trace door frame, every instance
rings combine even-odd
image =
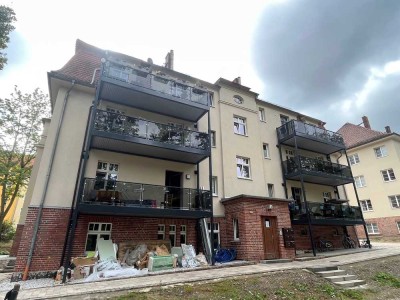
[[[262,216],[261,219],[262,231],[263,251],[263,258],[267,260],[270,259],[279,259],[280,257],[279,242],[279,231],[277,225],[277,217],[275,216]],[[267,242],[265,237],[266,235],[265,223],[266,219],[269,219],[271,226],[272,230],[275,234],[272,240],[273,240],[273,244],[272,246],[273,250],[274,258],[268,257],[267,252]]]

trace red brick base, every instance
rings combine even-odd
[[[279,201],[263,198],[255,198],[238,196],[224,201],[225,211],[225,218],[215,218],[215,222],[219,222],[220,226],[221,246],[227,248],[235,248],[237,251],[237,258],[245,260],[258,261],[265,259],[264,254],[262,217],[276,217],[279,241],[279,258],[295,258],[295,253],[294,248],[285,248],[282,234],[280,233],[283,228],[291,228],[291,224],[287,201]],[[233,241],[233,219],[238,219],[240,235],[240,241]],[[271,204],[271,209],[268,208]]]
[[[334,249],[339,249],[343,248],[342,239],[343,241],[343,226],[319,226],[313,225],[312,230],[314,242],[315,242],[321,239],[326,239],[333,243]],[[293,225],[295,237],[296,250],[312,250],[312,246],[309,232],[308,225]],[[357,243],[358,242],[354,226],[347,226],[347,230],[350,237]]]
[[[372,223],[376,223],[378,227],[379,233],[377,234],[369,234],[371,238],[372,237],[376,236],[383,237],[395,237],[400,238],[400,234],[399,230],[397,226],[397,222],[400,222],[400,216],[397,216],[393,217],[377,218],[365,219],[366,224]],[[365,233],[364,228],[363,226],[357,226],[357,233],[359,237],[360,238],[365,239],[366,237]]]
[[[24,225],[22,224],[18,224],[16,230],[16,231],[13,242],[10,252],[10,256],[15,257],[17,256],[20,243],[21,240],[24,227]]]

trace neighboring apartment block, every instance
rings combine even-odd
[[[363,126],[347,123],[338,131],[344,138],[347,148],[348,160],[353,172],[357,193],[366,223],[367,230],[370,235],[379,236],[400,237],[400,135],[391,131],[388,125],[383,132],[372,130],[368,119],[365,115],[363,118]],[[352,187],[346,186],[346,193],[352,204],[356,204],[356,196]],[[363,236],[362,229],[358,235]]]
[[[241,84],[239,77],[232,81],[220,78],[213,84],[174,71],[171,52],[164,68],[117,52],[102,50],[78,40],[74,56],[59,70],[48,73],[53,119],[47,119],[31,179],[14,249],[17,256],[16,275],[55,270],[72,256],[81,256],[96,249],[97,240],[101,237],[115,241],[169,240],[172,246],[191,243],[198,250],[204,250],[210,259],[213,247],[237,248],[238,259],[257,260],[294,257],[297,251],[311,251],[322,237],[331,240],[337,248],[341,248],[344,233],[355,236],[354,225],[364,224],[360,206],[350,206],[337,187],[354,181],[350,168],[337,163],[336,159],[346,147],[340,135],[325,129],[322,121],[258,99],[258,95]]]

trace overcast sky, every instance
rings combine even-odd
[[[399,111],[400,106],[400,0],[378,0],[286,0],[264,1],[259,0],[243,1],[164,1],[90,1],[0,0],[0,4],[6,4],[15,10],[18,20],[7,51],[9,62],[0,74],[0,97],[8,96],[16,83],[24,92],[31,92],[36,86],[48,93],[46,72],[61,68],[74,53],[75,42],[77,38],[101,48],[120,52],[145,60],[151,56],[155,64],[163,64],[165,56],[172,48],[175,53],[175,70],[212,82],[221,77],[231,80],[238,76],[242,76],[242,83],[260,94],[260,98],[301,112],[326,121],[328,129],[337,130],[346,122],[360,124],[362,115],[367,115],[373,128],[382,131],[387,124],[400,133]]]

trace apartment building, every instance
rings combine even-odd
[[[392,132],[389,126],[386,127],[384,132],[373,130],[368,119],[365,115],[362,119],[362,126],[348,123],[341,127],[338,132],[342,135],[346,143],[348,159],[352,169],[358,196],[364,216],[368,233],[372,236],[393,237],[400,237],[400,184],[398,178],[400,175],[400,138],[399,134]],[[349,186],[345,186],[345,191],[351,203],[356,204],[356,195],[354,189]],[[362,229],[359,229],[358,235],[363,238],[364,234]]]
[[[332,161],[336,154],[345,149],[341,135],[326,130],[322,121],[258,99],[258,94],[242,84],[239,77],[231,81],[221,78],[212,84],[173,70],[173,52],[168,53],[165,67],[119,53],[100,49],[77,40],[75,54],[60,70],[48,73],[52,118],[44,120],[45,126],[31,178],[14,248],[17,258],[15,271],[17,276],[55,270],[72,256],[81,256],[96,249],[97,238],[104,237],[117,243],[129,240],[169,240],[171,245],[192,244],[198,250],[204,250],[212,262],[212,249],[218,246],[237,249],[237,259],[254,260],[295,257],[297,251],[313,251],[318,238],[330,239],[340,249],[343,232],[355,236],[354,224],[364,224],[359,206],[349,206],[336,187],[354,181],[349,167]]]

